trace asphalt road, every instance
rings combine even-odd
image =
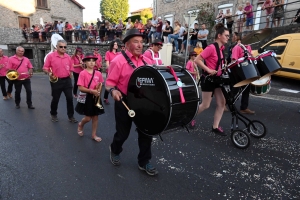
[[[290,81],[286,79],[276,78],[272,79],[272,88],[270,92],[262,97],[250,96],[250,108],[257,112],[248,118],[260,120],[266,125],[268,132],[264,138],[260,139],[251,138],[251,146],[244,150],[237,149],[232,143],[229,136],[225,137],[218,136],[210,132],[213,118],[214,101],[209,109],[200,114],[196,119],[196,128],[188,132],[181,128],[167,132],[162,135],[163,143],[158,137],[154,137],[152,162],[159,171],[158,176],[151,177],[138,169],[137,162],[138,147],[137,142],[137,134],[133,128],[130,136],[124,145],[124,150],[121,155],[122,163],[120,167],[113,166],[109,160],[109,151],[108,147],[112,140],[115,129],[113,110],[113,104],[105,106],[105,114],[99,117],[98,135],[104,140],[99,144],[91,140],[91,123],[87,124],[84,130],[84,137],[77,136],[77,125],[69,123],[67,119],[65,97],[61,96],[58,118],[60,122],[54,123],[50,121],[50,86],[47,76],[40,74],[32,77],[33,105],[37,108],[33,110],[28,110],[25,101],[25,89],[22,90],[21,109],[15,110],[13,100],[0,101],[0,199],[117,199],[292,199],[300,199],[300,158],[299,154],[300,144],[300,115],[298,111],[300,107],[300,93],[285,92],[280,89],[285,88],[297,91],[300,90],[299,81]],[[222,118],[221,125],[226,131],[230,132],[231,115],[227,111]],[[79,120],[80,116],[76,114],[75,117]]]

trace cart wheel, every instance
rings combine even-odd
[[[256,138],[261,138],[265,136],[267,132],[267,130],[264,124],[261,122],[257,120],[253,120],[248,124],[247,129],[251,136],[255,137]],[[252,125],[251,123],[252,122]]]
[[[249,147],[250,143],[250,138],[248,134],[242,130],[234,130],[231,134],[231,140],[236,147],[241,149],[245,149],[245,148]]]

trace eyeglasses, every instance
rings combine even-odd
[[[68,47],[66,46],[59,46],[59,48],[63,48],[66,49]]]
[[[229,35],[223,35],[226,36],[228,38],[231,36]]]

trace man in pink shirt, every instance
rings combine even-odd
[[[74,110],[72,92],[72,86],[71,73],[74,69],[70,56],[66,53],[67,43],[63,40],[59,40],[57,43],[56,51],[48,55],[44,64],[43,69],[44,72],[48,73],[49,76],[53,78],[57,77],[58,81],[54,83],[51,81],[51,91],[52,95],[51,108],[50,115],[51,113],[51,119],[54,123],[58,121],[57,114],[57,110],[60,97],[62,92],[64,93],[66,98],[67,104],[67,114],[70,122],[75,123],[79,122],[74,118]]]
[[[3,51],[0,47],[0,83],[3,96],[3,99],[6,100],[13,97],[11,95],[13,83],[9,80],[6,77],[8,61],[9,58],[3,54]],[[7,79],[9,85],[7,91],[6,88],[5,79]]]
[[[27,100],[26,101],[27,104],[29,109],[35,109],[32,104],[32,98],[31,83],[30,78],[32,77],[33,73],[33,67],[29,59],[23,56],[25,51],[23,47],[20,46],[16,48],[16,53],[15,55],[10,57],[8,62],[7,69],[10,70],[15,70],[19,73],[19,77],[14,81],[15,89],[15,100],[16,108],[19,109],[20,107],[21,96],[22,84],[25,87]]]
[[[153,64],[152,61],[142,55],[143,45],[143,39],[144,35],[140,33],[138,29],[131,29],[127,31],[123,41],[126,47],[126,52],[121,52],[123,53],[118,55],[110,62],[110,73],[106,81],[106,88],[110,93],[115,101],[115,112],[116,128],[116,132],[114,136],[113,141],[109,148],[110,148],[110,159],[113,165],[120,166],[120,154],[123,150],[122,146],[129,136],[132,123],[132,119],[128,115],[128,111],[122,103],[123,100],[127,104],[127,98],[126,98],[129,79],[135,68],[145,65],[145,63],[149,64]],[[145,171],[149,175],[155,175],[158,173],[157,169],[150,164],[150,160],[152,156],[151,151],[152,136],[145,135],[137,129],[138,135],[138,143],[140,151],[138,157],[138,163],[139,169]],[[132,62],[127,61],[125,57]]]
[[[253,114],[256,112],[248,108],[249,100],[250,86],[248,85],[249,86],[243,86],[243,90],[244,88],[245,87],[247,88],[243,91],[242,95],[240,108],[240,112],[244,114]],[[238,37],[236,37],[237,43],[234,47],[233,46],[231,59],[232,61],[237,60],[240,58],[244,57],[244,51],[242,47],[240,46],[241,42],[239,35]],[[248,44],[246,47],[248,52],[249,52],[249,55],[251,55],[251,48]],[[239,88],[233,88],[233,93],[237,94]]]
[[[143,56],[148,58],[153,62],[151,63],[155,63],[155,65],[163,65],[161,58],[160,52],[159,52],[162,48],[163,44],[161,40],[159,39],[155,39],[152,44],[152,49],[148,49],[144,52]]]

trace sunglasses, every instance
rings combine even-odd
[[[68,47],[66,46],[59,46],[59,48],[63,48],[66,49]]]

